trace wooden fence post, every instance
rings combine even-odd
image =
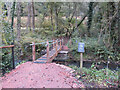
[[[32,44],[32,51],[33,61],[35,61],[35,42],[32,42],[33,46]]]
[[[12,48],[12,59],[13,69],[15,69],[15,65],[14,54],[14,45]],[[13,46],[13,43],[12,44]]]
[[[84,67],[83,66],[83,53],[80,53],[80,68]]]
[[[47,39],[47,61],[49,61],[49,43]]]

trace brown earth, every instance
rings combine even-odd
[[[30,62],[26,62],[26,63],[20,65],[15,69],[11,71],[11,72],[7,74],[3,77],[1,78],[2,84],[2,88],[83,88],[85,87],[82,82],[78,81],[74,76],[73,74],[74,70],[66,66],[53,63],[39,64]]]

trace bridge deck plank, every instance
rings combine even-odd
[[[60,46],[58,46],[57,51],[56,53],[56,49],[51,49],[53,50],[49,51],[49,60],[47,60],[47,54],[46,54],[39,58],[35,61],[33,62],[36,63],[42,63],[51,62],[56,56],[61,49]]]

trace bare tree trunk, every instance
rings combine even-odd
[[[75,15],[77,17],[76,14],[77,14],[76,9],[77,9],[77,3],[76,2],[74,3],[74,9],[73,9],[73,12],[72,15],[69,21],[69,28],[71,28],[71,25],[70,25]],[[71,38],[72,37],[72,32],[70,32],[69,38]],[[77,23],[75,23],[75,26],[77,31]],[[76,20],[75,21],[76,22]],[[77,18],[76,19],[77,19]],[[71,30],[70,30],[71,31]]]
[[[58,8],[56,4],[55,7],[55,30],[58,30],[58,17],[57,8]]]
[[[19,56],[22,55],[23,55],[22,46],[20,42],[21,38],[20,39],[21,35],[21,4],[22,6],[21,2],[17,2],[17,39],[19,50],[18,48]]]
[[[2,45],[2,37],[3,39],[2,34],[2,30],[0,33],[0,45]],[[0,15],[2,15],[2,4],[0,2]],[[3,25],[2,24],[4,23],[0,23],[0,25],[1,29]],[[1,61],[0,59],[0,64],[2,60],[2,57],[0,57]],[[2,21],[2,17],[0,17],[0,21]],[[1,53],[3,51],[1,50],[0,50]],[[0,73],[1,75],[1,70]]]
[[[108,31],[106,32],[109,32],[105,34],[109,34],[107,46],[109,43],[109,45],[108,49],[109,47],[114,48],[114,46],[116,42],[115,28],[116,24],[115,26],[116,22],[115,18],[114,17],[111,22],[111,19],[115,13],[115,3],[113,2],[108,2],[107,7],[107,18],[109,26],[107,29]],[[110,21],[110,25],[109,23]],[[111,42],[113,43],[110,43]]]
[[[90,2],[89,5],[89,9],[88,13],[89,11],[88,20],[88,26],[87,24],[88,28],[87,26],[88,36],[90,36],[90,30],[92,22],[93,10],[93,2]]]
[[[110,31],[111,39],[113,43],[113,45],[112,45],[115,50],[116,40],[117,37],[115,33],[116,32],[115,28],[116,30],[116,18],[112,20],[114,21],[111,22],[111,30]],[[110,12],[111,17],[110,15],[111,18],[115,13],[115,3],[114,2],[110,2],[111,7]]]
[[[75,15],[76,19],[75,20],[75,26],[77,31],[78,31],[77,24],[77,4],[76,2],[76,6]]]
[[[20,41],[21,31],[21,2],[17,2],[17,41],[19,42]]]
[[[9,22],[11,14],[11,12],[12,2],[6,2],[6,4],[8,15],[8,22]]]
[[[30,29],[31,31],[31,2],[28,2],[28,15],[27,28],[27,33]]]
[[[68,8],[68,12],[66,13],[65,18],[70,18],[70,3],[68,2],[67,4]]]
[[[14,15],[15,11],[16,2],[13,2],[12,11],[11,17],[12,15],[11,20],[11,24],[12,36],[12,40],[13,40],[12,44],[14,44],[14,32],[13,27],[14,23],[14,19],[15,13]]]
[[[105,25],[102,23],[102,18],[105,16],[103,16],[101,11],[102,11],[100,6],[99,10],[99,14],[98,25],[99,23],[98,27],[99,25],[98,29],[100,29],[98,36],[98,43],[100,43],[101,38],[103,30],[102,31],[102,27]],[[103,14],[104,14],[104,13],[103,12]]]
[[[9,23],[11,12],[11,7],[9,7],[8,10],[8,21]]]
[[[71,11],[69,10],[71,10],[71,6],[69,2],[69,8],[68,17],[70,18]]]
[[[118,44],[120,47],[120,1],[118,4]]]
[[[74,3],[74,9],[71,17],[69,21],[70,22],[71,22],[74,16],[74,14],[76,14],[77,3]]]
[[[89,12],[87,12],[82,18],[80,22],[78,22],[77,27],[78,28],[80,26],[87,16],[88,16]],[[93,5],[93,10],[97,5],[98,3],[97,3]],[[74,32],[76,28],[74,26],[73,28],[73,32]]]
[[[44,13],[42,19],[42,23],[43,23],[45,19],[46,13]]]
[[[50,12],[51,16],[51,20],[52,30],[53,32],[53,10],[51,5]]]
[[[32,27],[34,33],[35,31],[35,13],[34,6],[34,2],[32,0]]]

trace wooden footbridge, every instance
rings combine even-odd
[[[61,40],[54,40],[48,41],[47,39],[47,42],[38,43],[34,43],[34,42],[31,44],[29,45],[32,45],[32,52],[33,62],[36,63],[47,63],[52,62],[52,60],[56,57],[59,52],[60,51],[61,51],[63,43],[63,39]],[[46,54],[37,59],[36,59],[35,55],[36,57],[35,52],[35,47],[36,45],[40,45],[41,44],[45,44],[46,48]],[[49,49],[52,48],[51,50]]]
[[[48,41],[48,40],[45,42],[38,43],[32,42],[34,43],[30,44],[32,47],[32,58],[34,63],[48,63],[52,62],[53,59],[57,56],[60,51],[61,51],[62,47],[64,47],[63,43],[63,39],[56,39],[58,40],[54,40]],[[36,58],[36,52],[35,51],[36,45],[41,45],[39,44],[44,44],[46,47],[46,54],[37,59]],[[13,45],[5,46],[0,47],[0,49],[7,48],[12,48],[12,55],[11,53],[12,57],[12,65],[14,70],[15,66],[14,53],[14,45],[12,44]]]

